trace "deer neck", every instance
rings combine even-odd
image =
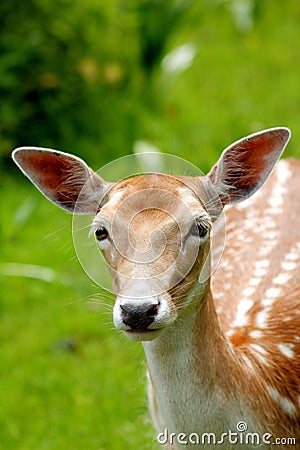
[[[199,292],[190,299],[190,305],[179,316],[175,323],[166,330],[163,335],[152,341],[143,343],[145,351],[150,378],[164,427],[167,427],[169,432],[201,433],[208,432],[221,433],[230,429],[235,430],[238,422],[245,418],[247,407],[241,403],[238,387],[238,378],[243,376],[238,358],[232,351],[229,343],[224,336],[220,328],[210,289],[203,292]],[[249,418],[247,423],[253,422]]]
[[[216,372],[219,362],[224,369],[224,352],[229,358],[228,364],[232,364],[234,357],[229,345],[220,328],[210,289],[205,289],[205,291],[195,293],[182,302],[190,302],[188,307],[180,310],[177,320],[160,336],[155,340],[143,343],[150,372],[152,365],[157,364],[155,371],[162,372],[167,371],[167,375],[173,378],[176,373],[171,371],[174,366],[180,366],[185,367],[188,372],[193,375],[199,384],[204,388],[211,372]]]

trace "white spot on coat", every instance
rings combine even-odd
[[[257,352],[261,354],[266,355],[268,354],[267,350],[266,350],[261,346],[257,344],[252,343],[250,344],[251,348],[252,348]]]
[[[278,344],[278,347],[282,354],[289,358],[293,358],[294,356],[293,344]]]
[[[298,266],[296,262],[283,261],[282,266],[283,269],[287,271],[291,271],[297,268],[297,266]]]
[[[247,314],[249,310],[253,305],[253,301],[249,299],[243,299],[239,304],[237,310],[237,315],[234,324],[232,325],[236,327],[239,326],[244,326],[248,323],[248,319]]]
[[[268,298],[274,298],[272,299],[278,298],[282,291],[281,288],[270,288],[265,292],[265,296]]]
[[[250,332],[249,335],[250,337],[254,339],[258,339],[262,337],[263,335],[262,331],[258,330],[254,330]]]
[[[297,413],[295,405],[287,398],[283,396],[274,388],[270,386],[268,386],[268,390],[272,398],[282,410],[284,413],[292,417],[294,417]]]
[[[256,319],[256,323],[258,328],[265,328],[265,327],[267,323],[268,318],[268,314],[266,310],[261,310],[257,315]]]
[[[273,279],[273,282],[274,284],[283,285],[290,281],[291,275],[286,273],[281,273]]]

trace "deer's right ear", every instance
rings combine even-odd
[[[15,149],[12,155],[13,159],[20,169],[45,196],[58,206],[70,212],[78,214],[85,214],[96,213],[100,202],[109,185],[88,167],[84,161],[79,158],[72,155],[49,149],[30,147],[23,147]]]

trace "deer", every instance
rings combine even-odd
[[[152,419],[158,434],[158,442],[168,449],[212,448],[218,444],[224,449],[283,448],[300,448],[300,192],[300,161],[290,158],[279,160],[290,138],[290,130],[283,126],[256,132],[228,146],[207,174],[202,176],[176,176],[155,172],[138,174],[116,182],[105,181],[79,157],[55,150],[32,147],[20,147],[13,151],[12,158],[21,170],[46,197],[59,207],[74,214],[93,214],[91,230],[110,271],[114,295],[113,320],[115,328],[122,331],[129,339],[142,342],[146,359],[149,402]],[[212,237],[223,214],[226,219],[226,241],[218,268],[212,273],[213,246],[218,246],[218,232]]]

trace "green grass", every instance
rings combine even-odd
[[[286,151],[286,155],[300,156],[300,139],[299,116],[300,92],[299,86],[300,68],[298,55],[300,34],[299,22],[300,10],[299,2],[292,0],[288,2],[284,14],[280,2],[258,0],[256,3],[261,5],[261,10],[256,19],[253,29],[248,32],[238,32],[234,24],[228,7],[231,2],[194,1],[182,29],[175,33],[170,43],[170,49],[187,42],[191,42],[196,46],[197,52],[193,65],[183,74],[169,77],[157,76],[156,87],[162,114],[150,114],[148,126],[148,138],[165,151],[184,157],[200,167],[203,171],[207,171],[225,147],[239,138],[268,127],[287,126],[292,129],[292,139]]]
[[[2,196],[2,235],[0,272],[2,285],[0,304],[1,323],[0,328],[0,447],[6,450],[100,450],[149,449],[161,448],[154,442],[155,434],[148,413],[145,384],[145,363],[141,345],[128,341],[113,329],[111,313],[113,300],[102,294],[87,277],[78,263],[73,247],[71,232],[71,216],[59,210],[42,197],[21,175],[9,165],[1,180],[5,190]],[[194,2],[185,20],[169,40],[169,49],[187,42],[195,43],[198,50],[194,63],[186,72],[170,79],[158,72],[151,88],[154,98],[151,110],[141,104],[136,113],[142,126],[139,138],[150,140],[164,151],[186,157],[206,172],[224,147],[242,136],[266,127],[285,125],[292,129],[293,137],[285,155],[300,156],[299,22],[300,12],[299,1],[288,0],[282,8],[282,2],[261,1],[261,10],[251,31],[243,33],[237,31],[227,7],[228,2]],[[52,282],[24,276],[29,264],[51,269]],[[84,156],[85,149],[77,148],[74,141],[74,149],[64,149]],[[132,149],[122,149],[124,155]],[[99,166],[104,163],[99,154]],[[114,130],[107,130],[113,137]]]
[[[35,264],[53,269],[58,277],[52,282],[9,275],[9,265],[1,265],[5,283],[0,300],[1,321],[0,336],[1,343],[0,354],[0,396],[1,400],[0,419],[1,448],[29,450],[36,449],[96,449],[153,448],[154,433],[148,413],[145,386],[145,366],[140,345],[129,342],[113,329],[111,313],[112,299],[104,297],[85,275],[75,257],[71,237],[71,217],[55,208],[28,185],[22,187],[22,198],[18,193],[18,176],[15,180],[7,180],[5,223],[11,224],[5,231],[5,245],[2,249],[4,261],[19,264]],[[24,206],[32,205],[30,214],[25,217],[20,212]]]

